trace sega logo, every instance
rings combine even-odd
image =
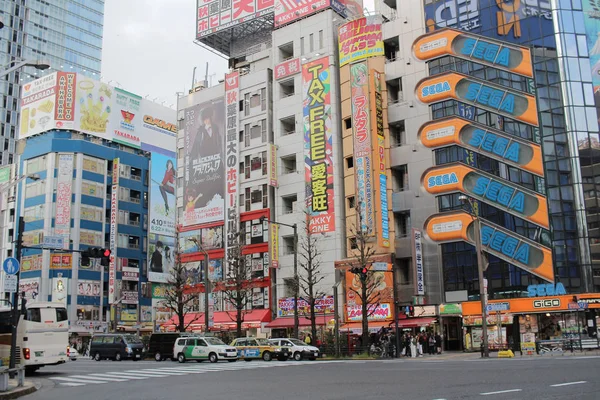
[[[452,172],[451,173],[441,174],[443,175],[433,176],[428,178],[428,187],[431,188],[438,186],[444,186],[453,184],[457,184],[459,181],[456,173]]]
[[[442,82],[423,87],[422,90],[421,96],[424,98],[429,96],[432,95],[438,94],[450,91],[451,89],[450,85],[448,81],[443,81],[445,82]]]
[[[492,180],[486,177],[479,177],[476,182],[473,191],[474,194],[483,198],[488,199],[493,202],[501,205],[511,210],[523,213],[525,208],[525,195],[523,192],[519,191],[514,188],[504,185],[497,181]]]
[[[508,139],[486,131],[481,129],[476,129],[468,144],[494,154],[498,156],[517,163],[519,162],[520,146],[519,142],[512,142]]]
[[[533,303],[533,307],[536,308],[559,308],[561,304],[561,303],[560,299],[545,299],[543,300],[534,300]]]
[[[487,42],[473,38],[467,38],[464,43],[464,45],[460,50],[461,54],[481,60],[506,67],[509,67],[510,63],[510,49],[505,47],[503,48],[498,44]]]

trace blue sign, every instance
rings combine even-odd
[[[528,297],[545,296],[552,296],[565,295],[567,294],[566,290],[564,286],[561,282],[555,284],[549,284],[529,285],[527,289],[528,289]]]
[[[64,243],[64,237],[60,236],[44,236],[43,238],[43,242],[42,247],[45,248],[59,249],[63,249]]]
[[[501,303],[496,303],[488,304],[486,308],[488,312],[494,312],[507,311],[511,308],[510,307],[509,303],[505,302]]]
[[[3,268],[6,274],[11,275],[17,274],[19,270],[19,263],[15,258],[11,257],[4,259],[3,266]]]
[[[546,37],[543,42],[546,47],[554,44],[548,42],[548,36],[553,36],[554,32],[550,1],[528,0],[514,1],[481,0],[435,0],[430,4],[425,5],[425,20],[428,32],[445,27],[450,27],[513,43],[533,43],[542,44],[542,38]]]

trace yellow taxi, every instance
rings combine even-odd
[[[274,345],[264,338],[255,338],[247,337],[245,338],[237,338],[232,341],[231,346],[236,347],[238,354],[238,358],[246,361],[250,361],[254,359],[262,359],[265,361],[271,361],[274,357],[281,361],[287,360],[290,356],[289,350],[287,348]]]

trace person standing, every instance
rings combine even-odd
[[[442,338],[440,334],[438,332],[435,336],[435,342],[437,353],[437,354],[441,354],[442,352]]]
[[[435,354],[436,346],[436,342],[433,334],[430,331],[428,338],[429,351],[429,355],[433,355]]]
[[[306,336],[305,341],[306,344],[308,345],[312,345],[312,337],[310,333],[309,332]]]

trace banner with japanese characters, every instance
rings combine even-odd
[[[304,136],[306,199],[309,228],[312,233],[322,233],[333,232],[335,228],[333,169],[334,160],[332,140],[333,132],[332,110],[330,95],[330,76],[329,57],[324,57],[304,64],[302,68],[303,86],[303,114]]]

